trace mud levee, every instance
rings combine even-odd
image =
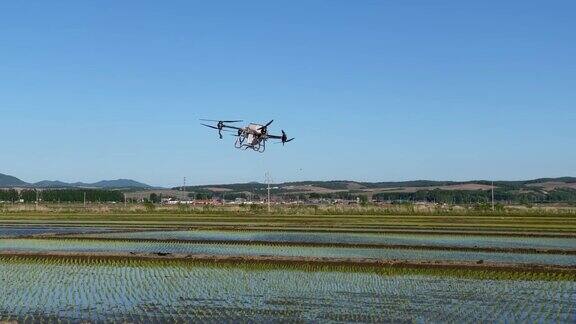
[[[9,257],[63,259],[110,260],[159,260],[188,262],[192,263],[197,262],[220,264],[261,264],[294,265],[341,266],[346,266],[376,268],[386,268],[426,270],[434,269],[441,270],[459,269],[463,270],[494,271],[534,273],[541,273],[564,274],[576,279],[576,266],[541,265],[537,264],[519,264],[486,262],[478,261],[474,262],[458,261],[418,261],[348,258],[293,257],[275,256],[238,256],[195,254],[142,253],[126,252],[35,252],[0,250],[0,257]]]

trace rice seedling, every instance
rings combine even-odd
[[[193,254],[229,256],[266,256],[322,258],[380,259],[393,260],[426,260],[449,261],[473,261],[528,264],[561,265],[565,266],[576,265],[576,255],[518,253],[503,253],[439,250],[416,249],[362,248],[334,247],[304,247],[275,244],[256,245],[237,243],[214,244],[206,243],[193,243],[161,241],[111,241],[76,239],[2,239],[0,243],[0,250],[17,251],[43,251],[86,252],[106,252],[172,254]]]
[[[169,210],[161,212],[128,212],[119,210],[108,213],[92,213],[82,212],[68,213],[52,212],[0,213],[0,224],[29,224],[80,225],[167,228],[187,226],[217,228],[229,228],[234,227],[285,230],[291,228],[305,230],[379,231],[402,230],[406,231],[425,230],[441,230],[476,232],[496,232],[566,234],[574,234],[576,230],[576,218],[573,213],[520,213],[516,212],[504,213],[468,213],[464,211],[460,213],[385,213],[372,213],[368,210],[363,209],[356,211],[352,208],[349,213],[292,213],[288,210],[264,216],[259,214],[240,210],[236,211],[222,210],[215,212],[199,212],[183,213],[177,210]]]
[[[162,321],[203,321],[226,322],[265,321],[353,321],[362,322],[407,321],[461,322],[471,318],[481,321],[542,321],[571,322],[576,314],[576,280],[543,280],[537,276],[526,281],[525,275],[513,274],[510,278],[495,278],[487,273],[474,278],[461,269],[461,276],[438,275],[419,269],[402,269],[358,268],[347,266],[291,265],[279,264],[232,264],[192,263],[169,260],[143,260],[62,258],[0,257],[0,320],[37,321],[120,321],[139,322]]]

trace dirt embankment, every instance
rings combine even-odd
[[[423,269],[454,269],[489,270],[542,273],[559,273],[576,275],[576,266],[543,265],[533,264],[515,264],[486,262],[482,260],[474,261],[422,261],[361,259],[306,257],[266,256],[240,256],[218,255],[192,254],[147,253],[123,252],[105,253],[95,252],[38,252],[16,251],[0,251],[0,257],[26,257],[49,258],[78,258],[94,260],[121,259],[160,260],[175,260],[193,262],[209,262],[227,264],[253,264],[257,263],[286,264],[306,264],[342,266],[340,265],[392,268]]]

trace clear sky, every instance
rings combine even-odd
[[[26,181],[52,180],[75,181],[128,178],[163,186],[179,185],[185,175],[191,184],[263,181],[267,169],[276,181],[344,179],[374,181],[421,179],[465,180],[472,179],[515,179],[576,175],[576,1],[389,1],[318,0],[170,1],[118,0],[100,1],[0,1],[0,119],[1,127],[0,172],[17,176]],[[284,129],[297,139],[285,147],[272,144],[264,155],[233,149],[233,137],[220,141],[211,130],[199,126],[199,118],[225,119],[234,118],[263,122],[275,118],[271,132]]]

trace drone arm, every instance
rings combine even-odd
[[[234,126],[224,125],[223,128],[224,128],[239,130],[243,128],[236,127]]]

